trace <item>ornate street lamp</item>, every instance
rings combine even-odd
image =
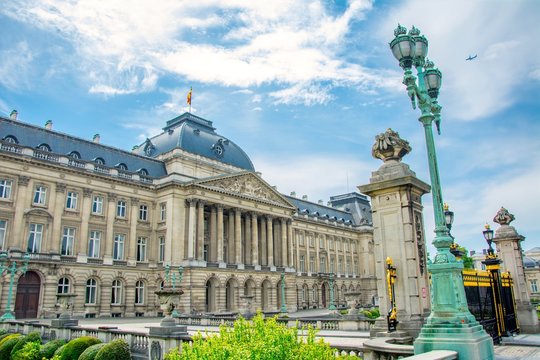
[[[444,203],[444,212],[445,222],[450,234],[450,232],[454,219],[454,212],[449,210],[449,207],[447,203]]]
[[[283,271],[281,274],[281,307],[280,311],[284,314],[288,312],[285,301],[285,274]]]
[[[443,207],[443,202],[432,126],[434,122],[440,134],[441,108],[437,101],[442,81],[442,74],[427,57],[428,41],[414,25],[408,33],[405,27],[398,25],[394,32],[395,37],[389,44],[393,54],[404,71],[403,83],[406,87],[413,109],[418,105],[421,112],[419,119],[423,126],[426,140],[435,222],[435,237],[432,243],[437,250],[434,261],[428,265],[432,281],[431,313],[414,344],[416,354],[438,349],[454,350],[458,352],[461,359],[484,359],[493,358],[493,342],[468,310],[462,276],[463,263],[458,261],[450,251],[451,246],[454,242],[450,233]],[[417,77],[412,74],[412,66],[416,67]]]
[[[17,262],[14,260],[12,260],[11,265],[5,265],[8,259],[8,255],[5,251],[0,254],[0,275],[2,276],[9,272],[10,276],[9,289],[7,302],[6,309],[4,313],[0,318],[1,321],[14,320],[15,318],[12,311],[11,307],[13,292],[14,278],[17,272],[21,271],[21,276],[25,274],[28,268],[28,264],[30,257],[29,253],[24,254],[22,267],[17,267]]]
[[[334,300],[334,282],[333,273],[331,273],[330,276],[329,280],[330,290],[330,304],[328,309],[331,310],[337,310]]]
[[[486,224],[485,226],[485,230],[483,231],[483,235],[488,245],[488,255],[492,256],[494,255],[494,251],[492,247],[492,244],[494,235],[494,231],[492,230],[491,229],[489,224]]]

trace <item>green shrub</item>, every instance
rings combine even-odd
[[[53,359],[58,360],[60,360],[64,349],[67,344],[67,343],[63,345],[62,344],[59,348],[58,347],[54,353]],[[58,359],[54,359],[57,357],[58,357]]]
[[[100,344],[96,344],[89,347],[80,355],[78,360],[95,360],[95,358],[100,349],[106,345],[108,345],[104,343],[98,343]]]
[[[39,332],[32,332],[28,334],[28,335],[20,337],[19,340],[12,350],[11,355],[12,356],[18,351],[22,349],[26,343],[31,342],[39,342],[41,345],[41,337]]]
[[[342,315],[347,315],[349,312],[349,310],[345,309],[343,309],[338,312]]]
[[[183,346],[180,354],[176,348],[170,351],[165,355],[165,360],[192,360],[205,359],[210,360],[221,359],[295,360],[307,359],[322,360],[347,359],[351,357],[335,357],[334,350],[321,339],[315,339],[316,331],[308,327],[306,336],[298,338],[298,328],[288,328],[284,325],[277,323],[276,318],[267,319],[266,323],[259,312],[250,322],[241,318],[235,322],[233,328],[221,326],[218,334],[208,335],[204,340],[200,332],[194,336],[192,346]]]
[[[7,341],[13,338],[17,338],[21,336],[21,334],[17,333],[12,333],[14,334],[10,334],[2,339],[1,341],[0,339],[0,347]]]
[[[8,333],[6,329],[0,329],[0,336],[4,335]]]
[[[0,342],[6,337],[12,334],[7,333],[3,333],[5,334],[0,335]]]
[[[25,342],[24,346],[20,349],[15,352],[14,353],[12,349],[11,360],[40,360],[42,359],[39,355],[41,345],[41,341],[35,341],[31,342]]]
[[[371,313],[372,319],[376,319],[376,318],[380,317],[380,312],[378,308],[375,308],[371,310]]]
[[[2,344],[0,346],[0,359],[10,359],[11,351],[15,345],[16,345],[19,340],[20,334],[14,334],[12,335],[7,337],[2,340]]]
[[[53,357],[56,350],[63,345],[66,344],[66,340],[62,339],[58,339],[49,342],[41,346],[40,351],[40,355],[39,359],[46,358],[44,359],[49,359]]]
[[[84,350],[90,346],[102,342],[98,339],[93,337],[85,336],[69,341],[65,346],[64,344],[63,349],[60,354],[60,360],[77,360]]]
[[[131,354],[130,350],[129,345],[125,340],[121,339],[115,339],[101,348],[97,353],[94,360],[131,360]]]

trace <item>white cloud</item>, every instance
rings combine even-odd
[[[441,95],[445,109],[450,115],[466,120],[472,120],[493,115],[519,101],[523,85],[538,66],[540,47],[533,45],[537,43],[537,34],[530,29],[537,28],[537,15],[540,11],[540,2],[522,1],[498,1],[489,3],[463,0],[441,0],[430,5],[430,9],[426,9],[426,2],[421,0],[404,1],[404,3],[389,13],[383,24],[379,28],[380,39],[388,41],[394,37],[392,31],[399,22],[409,27],[414,25],[421,29],[430,42],[430,57],[443,72],[443,83]],[[466,56],[479,54],[474,61],[465,61]],[[428,11],[430,16],[417,16]]]
[[[27,89],[31,86],[31,77],[32,75],[30,67],[34,59],[34,55],[30,49],[27,43],[23,41],[15,44],[11,48],[0,51],[0,58],[2,59],[0,62],[0,84],[8,89],[15,91]]]
[[[298,84],[310,84],[296,100],[311,104],[327,101],[330,97],[319,90],[314,96],[312,82],[329,82],[328,87],[341,84],[357,86],[362,90],[370,91],[373,87],[386,86],[379,78],[362,67],[339,60],[345,37],[354,21],[361,20],[371,7],[370,0],[351,0],[345,10],[335,15],[324,6],[333,6],[317,1],[287,1],[255,2],[205,0],[196,2],[167,0],[157,2],[148,0],[127,4],[121,0],[102,2],[83,0],[68,2],[56,0],[26,0],[23,4],[8,6],[2,12],[16,19],[56,33],[68,41],[76,48],[81,68],[91,70],[89,90],[94,93],[99,92],[109,95],[147,91],[154,88],[161,72],[169,72],[183,76],[192,81],[240,87],[257,86],[264,84],[283,84],[291,89],[298,89]]]
[[[262,111],[262,108],[260,107],[256,107],[251,110],[253,111]]]

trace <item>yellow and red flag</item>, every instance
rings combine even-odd
[[[192,96],[192,87],[190,87],[190,91],[188,92],[187,99],[187,104],[191,106]]]

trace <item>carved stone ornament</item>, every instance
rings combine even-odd
[[[385,162],[393,160],[400,162],[403,157],[411,151],[411,147],[407,141],[400,138],[398,133],[389,128],[385,132],[380,134],[375,137],[375,143],[372,148],[372,156],[376,158],[380,159]]]
[[[494,218],[493,221],[501,225],[508,225],[515,219],[514,215],[509,213],[507,209],[503,207],[501,207],[501,208],[497,213]]]
[[[244,177],[237,177],[217,180],[212,182],[208,182],[203,184],[208,186],[217,187],[229,192],[277,203],[283,203],[280,197],[273,193],[262,183],[251,177],[246,176]]]

